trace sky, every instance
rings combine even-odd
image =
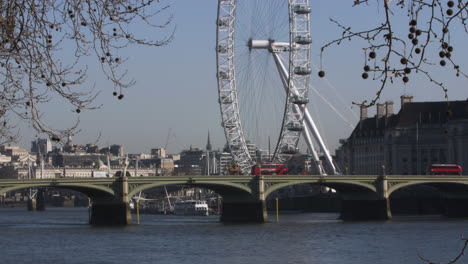
[[[97,66],[89,65],[88,82],[101,91],[96,100],[96,105],[101,105],[100,109],[80,112],[80,132],[72,138],[76,144],[96,143],[101,146],[121,143],[127,153],[148,153],[151,148],[167,147],[169,153],[177,153],[190,147],[204,148],[209,130],[213,149],[221,149],[226,141],[221,123],[217,91],[215,51],[217,0],[162,0],[161,3],[171,3],[170,12],[175,16],[172,25],[175,30],[175,38],[169,45],[155,48],[132,46],[122,51],[120,55],[127,58],[126,67],[128,74],[136,80],[136,84],[124,92],[125,100],[118,100],[112,95],[113,87],[100,73]],[[320,96],[311,90],[309,107],[329,149],[334,152],[340,138],[347,138],[358,121],[358,108],[351,103],[373,98],[379,82],[361,79],[363,60],[362,43],[350,42],[328,49],[322,60],[327,79],[318,79],[315,67],[311,83]],[[375,7],[353,8],[351,0],[311,0],[311,27],[313,41],[312,48],[312,64],[319,66],[320,47],[341,35],[341,31],[329,19],[334,18],[358,28],[367,28],[371,22],[381,21],[382,15]],[[414,101],[444,101],[442,91],[421,77],[414,77],[406,86],[400,81],[388,86],[382,95],[382,102],[389,100],[394,101],[396,113],[400,108],[400,95],[407,94],[414,96]],[[433,74],[449,87],[449,100],[466,100],[468,96],[468,82],[466,78],[455,78],[455,73],[447,69],[438,70]],[[78,114],[60,104],[47,105],[46,121],[55,127],[66,126]],[[21,125],[19,144],[27,149],[38,134],[26,125]],[[454,35],[455,48],[454,55],[461,61],[467,61],[467,53],[457,52],[467,39],[465,34]],[[407,19],[404,15],[394,23],[406,31]],[[339,110],[343,120],[321,97]],[[374,107],[369,110],[370,117],[375,114]],[[145,33],[144,29],[136,28],[139,33]],[[246,115],[256,116],[255,112]],[[272,141],[276,134],[272,133]]]

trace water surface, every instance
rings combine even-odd
[[[369,263],[391,264],[396,263],[423,263],[418,257],[418,253],[437,261],[445,261],[457,254],[462,246],[461,235],[468,234],[468,219],[448,220],[438,216],[428,217],[401,217],[391,221],[379,222],[343,222],[336,219],[336,214],[280,214],[280,223],[229,225],[220,223],[217,216],[195,217],[164,215],[141,215],[141,224],[124,227],[93,227],[88,225],[88,212],[86,208],[49,208],[43,212],[29,212],[22,208],[14,209],[0,209],[0,263],[191,263],[253,263],[257,264],[294,263],[358,264]],[[467,256],[459,263],[468,263]],[[270,216],[270,220],[275,220],[275,216]]]

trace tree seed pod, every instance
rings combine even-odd
[[[376,53],[373,51],[372,50],[369,54],[369,57],[373,59],[376,58]]]
[[[362,75],[363,80],[364,79],[367,79],[368,77],[368,73],[366,72],[365,71]]]
[[[325,76],[325,72],[323,71],[319,71],[318,74],[319,77],[322,78]]]

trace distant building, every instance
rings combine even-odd
[[[107,156],[103,154],[99,154],[82,152],[83,153],[57,153],[52,156],[52,165],[56,167],[95,167],[102,163],[107,163]]]
[[[9,156],[4,155],[0,154],[0,164],[8,163],[11,162],[11,157]]]
[[[124,150],[123,146],[119,145],[111,145],[109,149],[110,153],[115,156],[119,157],[123,157],[124,155]]]
[[[179,167],[179,173],[190,175],[201,175],[202,173],[202,162],[204,154],[204,151],[197,148],[193,148],[191,146],[189,150],[183,150],[180,154],[180,159],[178,163]]]
[[[257,149],[258,149],[256,145],[248,141],[247,140],[246,144],[249,154],[252,159],[252,160],[256,161],[257,159]]]
[[[377,104],[377,114],[373,117],[367,118],[367,108],[361,108],[361,119],[349,138],[341,141],[342,145],[336,152],[337,160],[343,174],[380,174],[384,169],[386,174],[416,175],[428,174],[430,165],[438,163],[447,164],[458,164],[465,168],[465,174],[468,167],[468,100],[462,101],[422,102],[412,102],[412,96],[401,96],[401,108],[398,114],[393,114],[393,102],[388,102],[384,104]]]
[[[162,148],[154,148],[152,149],[151,150],[151,155],[155,158],[166,158],[167,156],[167,154],[166,149]]]
[[[210,139],[210,134],[208,130],[208,134],[206,148],[205,154],[201,163],[202,165],[202,170],[204,175],[214,175],[219,174],[219,154],[217,151],[213,151]]]
[[[222,152],[220,155],[219,164],[219,168],[220,174],[227,175],[225,174],[229,174],[229,173],[228,169],[233,165],[234,161],[231,153],[227,152]]]
[[[99,146],[98,146],[95,144],[87,144],[85,148],[86,148],[86,152],[89,153],[99,153],[100,149]]]
[[[174,171],[175,165],[174,167],[174,162],[172,159],[168,158],[157,158],[155,159],[155,163],[157,170],[157,175],[164,175],[162,176],[172,175]]]
[[[6,156],[7,156],[11,157],[11,161],[16,161],[20,160],[24,157],[29,155],[29,153],[28,151],[17,146],[7,146],[3,145],[1,146],[0,147],[0,153]]]
[[[45,138],[47,139],[38,139],[34,141],[31,142],[31,152],[36,153],[41,153],[41,155],[46,155],[50,152],[52,151],[52,144],[50,140],[51,139]]]
[[[271,159],[273,155],[269,150],[264,150],[258,149],[256,155],[257,161],[260,163],[266,163],[270,162]]]

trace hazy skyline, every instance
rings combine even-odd
[[[153,48],[134,46],[127,48],[120,56],[129,58],[127,64],[129,75],[136,79],[136,85],[124,92],[125,98],[119,102],[113,95],[112,83],[106,81],[97,69],[97,65],[90,65],[88,81],[102,91],[95,104],[102,105],[101,109],[79,113],[81,123],[79,127],[82,131],[72,138],[78,144],[95,143],[99,137],[98,145],[123,144],[126,152],[133,153],[149,152],[151,148],[164,147],[170,130],[168,147],[169,153],[176,153],[191,146],[205,148],[207,132],[210,131],[212,145],[215,150],[224,147],[225,139],[221,125],[217,94],[215,40],[217,1],[211,0],[187,1],[169,1],[174,18],[173,24],[176,28],[174,41],[165,47]],[[312,78],[312,85],[345,116],[353,126],[358,121],[350,112],[358,113],[358,108],[351,103],[373,98],[379,82],[361,79],[362,67],[362,43],[343,44],[326,52],[323,62],[331,86],[323,79],[319,79],[314,71]],[[312,47],[313,63],[318,66],[320,47],[341,35],[341,31],[329,21],[329,16],[355,27],[366,27],[381,15],[376,12],[369,12],[369,8],[352,8],[352,1],[347,1],[341,8],[337,8],[336,1],[311,0],[312,13],[311,18],[313,43]],[[421,77],[413,77],[406,86],[399,80],[386,88],[381,101],[391,100],[395,102],[395,113],[400,109],[399,97],[403,94],[413,95],[415,101],[440,101],[444,100],[442,91]],[[348,138],[352,128],[344,122],[311,91],[311,103],[309,107],[312,113],[321,113],[317,120],[329,148],[333,153],[340,138]],[[449,89],[449,100],[466,100],[468,96],[466,77],[455,78],[455,73],[450,69],[444,69],[435,74]],[[47,107],[45,118],[52,126],[62,126],[70,123],[70,118],[77,115],[70,109],[52,104]],[[21,126],[19,145],[29,149],[30,143],[37,134],[26,126]],[[466,61],[467,55],[459,44],[454,52],[459,62]],[[406,29],[407,20],[396,22],[396,27]],[[466,42],[466,34],[461,36],[453,36],[456,42],[461,41]],[[374,113],[374,107],[368,111],[371,117]],[[337,96],[334,89],[341,95]]]

